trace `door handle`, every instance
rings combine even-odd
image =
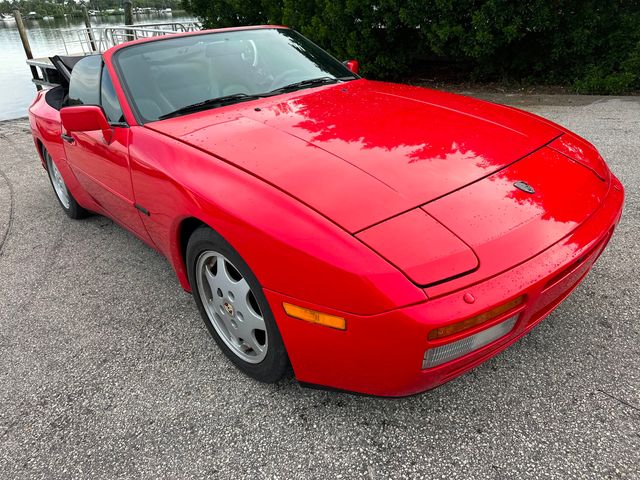
[[[73,143],[75,140],[73,136],[67,135],[63,133],[62,135],[61,133],[61,138],[65,141],[69,143]]]

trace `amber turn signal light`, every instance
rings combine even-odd
[[[449,336],[471,328],[486,322],[508,311],[509,311],[522,304],[524,300],[524,296],[520,296],[504,304],[498,306],[481,314],[459,322],[443,327],[432,330],[428,336],[428,340],[434,340]]]
[[[346,330],[346,321],[344,318],[328,314],[305,308],[284,302],[283,305],[285,311],[289,316],[312,323],[323,325],[328,327],[342,330]]]

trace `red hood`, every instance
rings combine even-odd
[[[563,133],[557,127],[539,118],[508,108],[466,97],[414,87],[361,80],[296,92],[292,94],[253,101],[145,125],[192,145],[252,173],[297,198],[351,232],[358,231],[392,216],[447,194],[501,169],[546,144]]]

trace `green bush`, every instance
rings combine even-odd
[[[355,58],[360,60],[365,75],[371,78],[397,78],[411,74],[428,73],[435,62],[468,72],[472,80],[571,85],[576,91],[587,93],[620,93],[640,89],[640,0],[279,0],[183,0],[186,8],[201,18],[208,27],[269,23],[290,25],[342,59]]]

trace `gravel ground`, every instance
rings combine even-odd
[[[638,346],[640,235],[640,98],[537,96],[502,96],[485,94],[485,98],[517,105],[564,124],[595,143],[628,190],[624,218],[611,243],[583,284],[541,325],[509,349],[468,374],[430,392],[405,399],[389,400],[305,389],[292,380],[273,386],[259,384],[243,376],[226,361],[209,337],[190,296],[182,291],[167,262],[132,236],[103,217],[71,222],[60,210],[35,153],[25,120],[0,123],[0,405],[0,476],[4,478],[242,477],[315,478],[640,478],[640,350]]]

